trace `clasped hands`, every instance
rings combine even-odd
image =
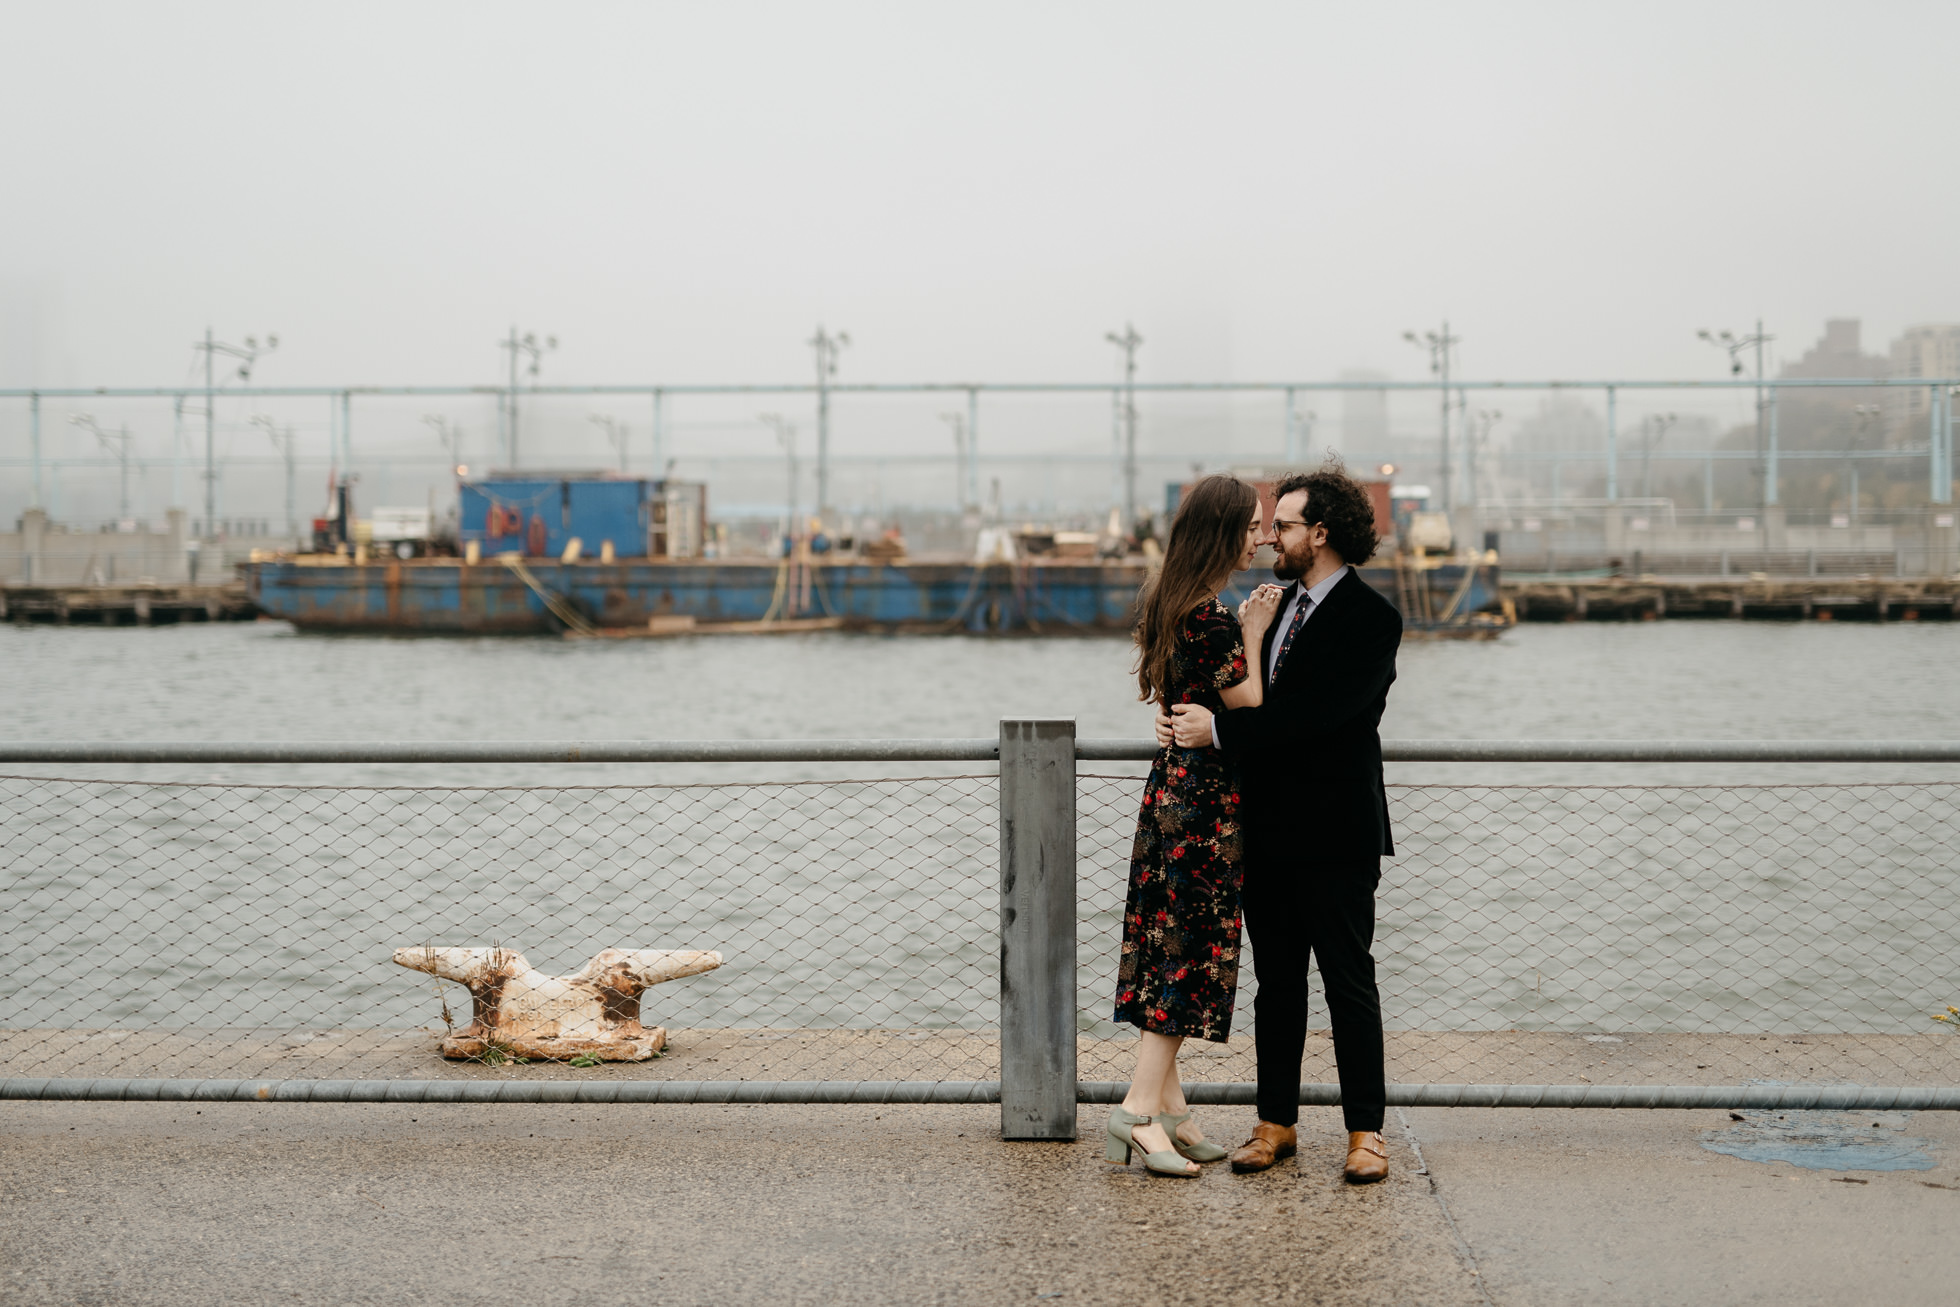
[[[1213,743],[1212,711],[1200,704],[1176,704],[1167,711],[1161,708],[1155,720],[1155,734],[1158,745],[1163,748],[1173,743],[1182,748],[1210,747]],[[1248,657],[1258,658],[1262,649],[1265,635],[1276,615],[1284,588],[1271,584],[1261,584],[1237,608]]]

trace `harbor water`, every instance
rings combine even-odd
[[[830,633],[577,642],[553,638],[422,638],[302,634],[279,622],[139,628],[0,626],[0,658],[12,706],[4,735],[24,741],[488,740],[992,737],[1002,716],[1070,716],[1087,737],[1146,736],[1152,713],[1137,701],[1129,644],[1120,637],[1018,639]],[[1960,737],[1960,704],[1949,685],[1960,629],[1944,624],[1787,624],[1721,622],[1522,625],[1491,641],[1405,641],[1382,729],[1383,738],[1864,740]],[[486,783],[542,776],[557,780],[651,776],[646,768],[499,767],[458,774],[436,767],[354,766],[305,770],[306,777],[340,782]],[[1592,766],[1582,777],[1636,781],[1729,780],[1829,774],[1829,769]],[[1393,780],[1579,779],[1570,768],[1485,769],[1392,767]],[[1943,768],[1858,768],[1861,779],[1942,778]],[[173,779],[241,777],[250,769],[217,767]]]

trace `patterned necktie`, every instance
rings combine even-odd
[[[1277,655],[1273,663],[1272,672],[1274,677],[1283,665],[1313,603],[1311,596],[1303,589],[1291,620],[1282,638]]]

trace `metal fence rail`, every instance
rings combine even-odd
[[[395,742],[211,743],[0,742],[0,764],[330,764],[637,763],[997,761],[1001,754],[998,738],[857,741],[837,740],[454,742],[407,744]],[[1385,740],[1384,760],[1405,763],[1550,762],[1573,763],[1941,763],[1960,762],[1960,741],[1595,741]],[[1074,758],[1079,761],[1149,761],[1157,747],[1148,739],[1074,737]]]
[[[1072,1135],[1077,1104],[1119,1098],[1135,1032],[1109,1022],[1111,981],[1141,777],[1078,764],[1147,761],[1149,741],[1076,739],[1071,722],[1004,722],[998,740],[406,745],[0,744],[0,761],[67,768],[140,763],[1001,762],[969,775],[651,785],[426,786],[183,782],[0,776],[0,1098],[457,1102],[999,1102],[1010,1138]],[[1394,1104],[1499,1106],[1960,1108],[1960,1039],[1927,1020],[1958,994],[1949,941],[1960,936],[1960,783],[1772,785],[1392,785],[1401,856],[1386,864],[1377,939]],[[606,947],[721,949],[723,968],[653,986],[641,1009],[671,1040],[660,1059],[580,1065],[483,1053],[444,1060],[436,1042],[470,1015],[461,987],[391,963],[392,950],[436,945],[517,949],[543,974],[568,974]],[[1401,742],[1388,746],[1395,762],[1960,762],[1960,743]],[[1245,966],[1232,1041],[1186,1047],[1193,1102],[1251,1102],[1251,965]],[[1310,1040],[1304,1103],[1338,1101],[1325,1032]]]

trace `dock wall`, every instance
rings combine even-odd
[[[198,539],[189,533],[184,510],[170,509],[163,529],[80,531],[50,520],[44,510],[30,509],[23,513],[14,532],[0,532],[0,587],[98,587],[222,585],[234,580],[234,566],[249,559],[254,549],[289,548],[292,542],[282,537]]]

